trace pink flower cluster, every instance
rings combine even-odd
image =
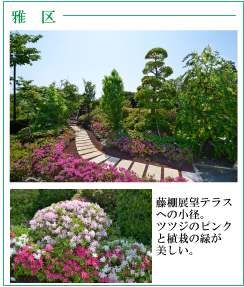
[[[143,246],[139,252],[133,252],[133,257],[128,254],[128,250],[123,246],[110,247],[111,250],[107,250],[107,252],[98,251],[101,254],[93,254],[83,246],[79,245],[74,250],[68,249],[61,253],[51,246],[41,249],[42,253],[40,258],[36,258],[34,249],[34,246],[24,246],[23,248],[19,248],[11,261],[11,273],[14,277],[18,277],[18,275],[27,275],[38,276],[39,279],[51,282],[76,283],[135,283],[139,282],[142,283],[151,282],[152,266],[152,260],[145,254],[146,250]]]

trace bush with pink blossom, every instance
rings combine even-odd
[[[12,280],[16,280],[20,276],[29,276],[36,277],[39,282],[68,283],[150,283],[152,280],[152,257],[151,248],[135,241],[131,238],[127,239],[122,238],[118,239],[114,235],[109,237],[112,222],[101,208],[96,204],[87,202],[87,198],[81,197],[77,199],[57,203],[38,211],[34,217],[30,222],[31,228],[27,229],[27,235],[16,236],[15,232],[10,232],[10,271]]]

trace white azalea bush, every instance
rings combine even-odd
[[[107,230],[112,222],[103,210],[96,204],[77,200],[66,201],[54,204],[37,212],[32,221],[30,221],[31,227],[37,239],[37,244],[44,245],[48,244],[53,245],[59,242],[66,242],[65,247],[76,247],[78,243],[86,246],[89,245],[88,249],[94,252],[99,245],[99,241],[107,237]]]
[[[116,239],[111,236],[107,238],[110,233],[112,222],[103,210],[96,204],[75,200],[53,204],[49,207],[38,211],[34,217],[30,222],[31,227],[28,235],[24,234],[18,237],[12,231],[10,234],[10,252],[11,276],[17,279],[21,275],[37,276],[39,282],[70,283],[148,283],[152,282],[152,259],[151,248],[139,243],[132,239]]]

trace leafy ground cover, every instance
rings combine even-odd
[[[151,228],[152,224],[151,213],[151,190],[11,190],[10,199],[11,208],[10,217],[11,221],[10,240],[10,257],[11,281],[23,283],[35,282],[74,283],[151,283],[152,277]],[[129,191],[130,201],[125,207],[125,195]],[[21,208],[22,216],[18,216]],[[43,208],[39,210],[40,202]]]
[[[33,133],[31,138],[22,130],[16,136],[11,136],[10,151],[10,177],[11,181],[21,181],[30,176],[34,176],[46,181],[62,181],[85,182],[126,182],[155,181],[152,177],[146,178],[140,178],[135,175],[133,171],[128,171],[124,169],[119,170],[115,167],[109,166],[105,163],[101,164],[97,164],[91,161],[84,159],[77,159],[63,151],[70,141],[74,139],[74,131],[68,128],[63,127],[52,130],[38,131]],[[169,178],[160,181],[175,181],[177,182],[186,180],[180,177],[175,179]]]

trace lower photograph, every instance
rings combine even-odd
[[[10,283],[17,283],[152,283],[152,189],[83,189],[79,190],[69,189],[11,189],[10,195]]]

